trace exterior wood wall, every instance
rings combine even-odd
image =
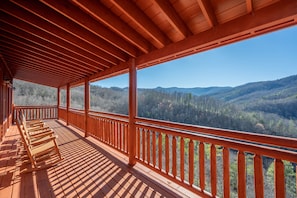
[[[0,142],[2,142],[2,139],[5,134],[5,133],[12,123],[12,85],[4,80],[4,69],[2,68],[0,68]]]

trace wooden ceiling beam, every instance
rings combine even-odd
[[[217,25],[218,23],[215,13],[213,9],[213,7],[211,3],[211,1],[207,0],[197,0],[200,8],[203,14],[210,26],[211,27],[213,27]]]
[[[104,71],[97,73],[93,75],[89,76],[89,80],[94,82],[100,80],[113,77],[119,75],[124,74],[129,72],[129,66],[128,62],[123,62],[118,65],[111,68],[107,69]]]
[[[297,0],[283,0],[271,5],[255,11],[253,15],[245,15],[243,16],[223,24],[219,25],[211,29],[192,36],[186,39],[169,45],[161,49],[153,51],[149,54],[143,55],[136,59],[136,64],[139,68],[143,68],[161,63],[170,60],[172,60],[214,48],[249,38],[286,27],[297,24]]]
[[[253,11],[253,0],[246,0],[246,3],[247,13],[252,13]]]
[[[2,28],[2,30],[1,34],[6,38],[8,38],[15,41],[32,48],[35,49],[35,50],[53,57],[58,60],[63,61],[61,62],[66,63],[69,65],[69,69],[73,69],[73,67],[77,67],[75,69],[75,71],[78,71],[85,72],[85,69],[80,65],[84,64],[86,67],[89,66],[84,63],[81,63],[77,61],[70,56],[66,56],[58,51],[56,51],[46,45],[46,47],[41,45],[40,46],[38,42],[34,42],[34,40],[30,39],[28,39],[25,37],[20,36],[14,32],[9,31],[6,27],[7,27],[5,23],[1,23],[0,21],[0,31]],[[99,68],[103,69],[103,65]],[[33,35],[28,34],[31,36]],[[23,34],[22,32],[21,36]]]
[[[29,4],[22,0],[13,0],[18,2],[22,6],[23,6],[32,11],[38,13],[38,15],[43,14],[42,17],[46,19],[59,26],[71,31],[82,39],[85,39],[92,44],[96,45],[100,50],[103,50],[107,53],[116,57],[122,61],[126,61],[126,56],[122,51],[133,57],[137,56],[137,50],[129,43],[108,29],[78,8],[67,1],[62,0],[42,1],[43,4],[37,2],[33,4]],[[47,11],[48,13],[43,13]]]
[[[183,36],[183,38],[185,38],[192,35],[192,33],[190,30],[178,14],[174,8],[170,3],[170,2],[162,0],[154,0],[154,3],[157,5],[164,15],[173,28]]]
[[[116,15],[112,12],[109,9],[99,2],[95,0],[87,0],[89,1],[81,0],[71,0],[72,3],[77,6],[81,9],[83,10],[94,18],[102,23],[127,40],[134,45],[139,48],[142,52],[147,53],[151,50],[152,47],[150,43],[137,32],[127,24],[123,21]],[[47,2],[53,4],[53,1],[49,0],[44,0]]]
[[[107,60],[106,61],[110,60],[113,62],[118,62],[119,61],[110,55],[100,50],[94,46],[84,41],[70,33],[35,15],[28,11],[16,5],[9,2],[2,4],[0,9],[6,13],[11,15],[20,20],[29,24],[34,27],[54,36],[55,38],[59,38],[64,41],[75,46],[75,47],[85,51],[97,58],[99,62],[103,60]]]
[[[121,12],[131,19],[134,23],[138,25],[142,30],[154,40],[157,45],[154,47],[161,48],[165,46],[170,43],[170,41],[166,35],[161,31],[157,25],[153,23],[149,17],[141,10],[135,5],[133,1],[112,0],[112,2],[117,8],[121,10]]]
[[[36,57],[41,56],[46,60],[46,59],[50,59],[53,63],[55,63],[59,65],[58,68],[69,70],[69,72],[76,73],[80,73],[82,74],[88,72],[91,74],[92,73],[98,72],[98,70],[88,70],[88,71],[81,69],[82,68],[78,65],[76,65],[76,66],[70,63],[66,60],[61,60],[59,56],[54,56],[46,51],[47,50],[44,51],[37,49],[36,48],[29,45],[25,42],[21,41],[18,39],[10,38],[3,33],[2,36],[6,37],[4,41],[1,41],[10,45],[17,47],[24,52],[26,51],[31,53],[32,54],[36,54]],[[103,70],[102,68],[101,71]]]
[[[111,63],[107,63],[107,61],[103,61],[102,59],[95,56],[87,51],[83,50],[83,48],[79,48],[76,46],[68,42],[49,33],[39,29],[15,17],[5,13],[1,12],[0,13],[0,20],[4,23],[6,23],[11,26],[19,29],[23,31],[23,35],[24,34],[28,33],[33,35],[40,40],[45,40],[41,42],[43,43],[47,43],[45,45],[50,47],[54,49],[59,48],[61,53],[62,52],[68,55],[70,52],[70,56],[73,56],[73,58],[78,57],[78,58],[82,63],[82,67],[84,67],[84,63],[88,64],[89,66],[87,67],[95,67],[95,69],[98,63],[105,66],[105,67],[109,67]],[[112,63],[116,65],[116,62]],[[113,61],[117,61],[116,59]],[[58,47],[53,47],[56,46]]]

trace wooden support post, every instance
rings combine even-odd
[[[0,70],[0,142],[1,142],[4,135],[4,127],[3,125],[4,121],[3,117],[4,105],[4,88],[2,76],[3,75],[1,69]]]
[[[84,96],[85,100],[84,103],[85,101],[84,107],[85,105],[85,137],[89,136],[88,135],[88,117],[90,102],[90,93],[89,78],[87,78],[89,77],[85,78],[85,91]]]
[[[69,125],[69,114],[70,100],[70,85],[68,82],[66,90],[66,124]]]
[[[129,165],[133,167],[136,163],[136,133],[135,118],[137,114],[137,76],[135,63],[135,59],[130,60],[129,71],[129,133],[128,137],[129,153]]]
[[[58,87],[57,90],[57,119],[59,119],[59,114],[60,100],[60,87]]]

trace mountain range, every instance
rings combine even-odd
[[[203,88],[199,87],[193,88],[179,88],[175,87],[167,88],[158,87],[152,90],[167,93],[180,93],[191,94],[195,96],[209,96],[220,100],[229,103],[236,104],[244,110],[258,111],[262,111],[268,113],[273,113],[284,117],[290,119],[297,119],[297,74],[292,76],[286,77],[281,79],[270,81],[265,81],[249,83],[240,86],[234,87],[211,87]]]

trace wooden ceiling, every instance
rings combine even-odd
[[[136,65],[140,69],[217,47],[293,25],[297,24],[297,0],[291,0],[167,0],[74,0],[1,0],[0,5],[0,44],[0,66],[8,70],[11,77],[50,86],[57,87],[70,83],[79,82],[86,77],[90,79],[98,79],[127,72],[129,60],[135,59]]]

